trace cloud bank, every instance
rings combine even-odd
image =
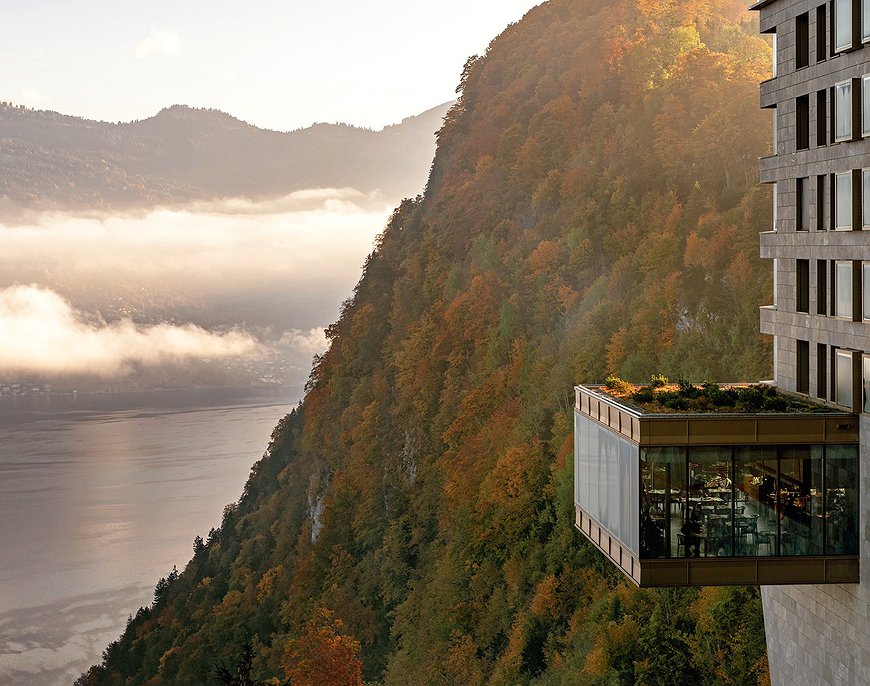
[[[130,371],[134,364],[150,366],[201,358],[222,358],[252,354],[260,347],[249,335],[240,332],[212,333],[191,324],[181,326],[165,324],[141,328],[128,319],[109,325],[74,309],[69,303],[53,291],[35,286],[14,286],[0,290],[0,368],[9,371],[23,371],[47,374],[94,374],[105,377],[121,375]]]
[[[312,189],[265,201],[235,198],[123,214],[34,212],[0,226],[0,289],[3,310],[0,319],[0,372],[123,374],[135,366],[193,358],[266,354],[306,373],[313,356],[327,349],[324,327],[336,319],[341,303],[352,293],[364,261],[393,208],[383,197],[350,189]],[[135,327],[131,322],[180,322],[198,325]],[[244,341],[240,334],[217,336],[209,331],[246,331]],[[259,340],[261,350],[242,346]]]
[[[296,281],[337,276],[352,288],[366,254],[371,251],[373,238],[383,229],[392,208],[386,201],[351,189],[321,189],[297,192],[275,200],[257,202],[242,198],[198,203],[179,209],[158,209],[138,214],[102,216],[51,212],[37,213],[16,226],[0,224],[0,285],[35,282],[53,287],[75,301],[75,288],[88,290],[117,283],[137,281],[142,288],[170,281],[182,291],[194,290],[198,295],[242,291],[252,285],[276,279]]]

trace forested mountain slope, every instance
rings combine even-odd
[[[117,209],[227,197],[274,197],[302,189],[321,187],[352,187],[365,192],[379,190],[392,199],[415,192],[425,182],[434,149],[434,135],[449,103],[376,131],[340,124],[320,124],[287,133],[260,129],[221,112],[175,105],[141,121],[115,124],[88,120],[47,111],[33,111],[0,103],[0,209],[11,207],[77,209]]]
[[[769,51],[738,1],[550,0],[504,32],[482,58],[470,60],[462,77],[460,101],[446,117],[426,195],[400,205],[383,234],[339,320],[328,331],[332,349],[316,362],[304,405],[278,425],[266,456],[255,466],[244,493],[182,572],[158,584],[154,606],[141,611],[82,684],[245,683],[244,676],[303,684],[358,684],[356,649],[365,682],[395,685],[766,684],[763,625],[758,595],[754,589],[636,591],[573,530],[571,436],[573,383],[600,381],[609,373],[644,381],[654,372],[699,381],[767,378],[770,374],[769,345],[759,337],[757,306],[770,300],[769,270],[757,257],[757,234],[771,223],[770,191],[757,185],[757,158],[770,150],[770,116],[757,109],[757,82],[769,72]]]

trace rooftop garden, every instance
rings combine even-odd
[[[637,385],[613,376],[608,377],[603,387],[598,390],[624,404],[646,413],[824,413],[837,412],[837,409],[781,392],[776,387],[764,384],[742,385],[720,385],[714,382],[696,384],[682,379],[672,383],[662,375],[653,375],[648,385]]]

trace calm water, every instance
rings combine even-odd
[[[285,391],[282,397],[210,391],[181,393],[18,400],[0,399],[0,684],[67,685],[99,657],[106,644],[120,634],[129,615],[152,600],[154,583],[177,565],[180,571],[191,555],[193,538],[220,524],[223,506],[238,499],[252,464],[263,455],[273,428],[299,394]]]

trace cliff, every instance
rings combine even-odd
[[[265,457],[256,464],[239,502],[227,507],[220,527],[197,544],[186,570],[160,581],[152,608],[142,609],[81,684],[242,683],[247,676],[302,684],[361,683],[397,685],[758,684],[767,680],[760,602],[755,588],[638,592],[601,560],[572,527],[572,384],[601,381],[610,373],[641,382],[654,372],[691,379],[756,379],[770,376],[770,355],[758,332],[757,306],[770,300],[770,276],[757,257],[757,233],[771,224],[770,191],[757,185],[757,158],[770,150],[770,115],[757,111],[757,81],[770,70],[768,49],[737,2],[677,2],[550,0],[494,40],[484,57],[469,60],[461,80],[461,97],[445,119],[426,192],[395,211],[338,321],[329,330],[331,350],[315,363],[304,404],[277,427]]]

